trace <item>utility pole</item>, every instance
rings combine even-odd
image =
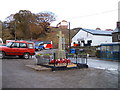
[[[15,28],[14,26],[15,32],[14,30],[15,37],[15,41],[16,39],[16,20],[15,23]]]
[[[70,21],[69,24],[69,54],[70,52],[71,47],[71,43],[70,32]]]
[[[31,26],[30,24],[30,29],[31,39],[32,41],[32,33]]]

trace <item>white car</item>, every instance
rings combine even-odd
[[[3,41],[1,37],[0,40],[0,44],[3,44]]]

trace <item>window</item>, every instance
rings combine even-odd
[[[112,51],[112,46],[107,46],[107,51]]]
[[[113,47],[113,51],[119,51],[119,45],[114,45]]]
[[[102,46],[101,49],[102,47],[102,51],[106,51],[106,46]]]
[[[19,43],[13,43],[11,47],[15,48],[19,48]]]
[[[28,48],[33,49],[33,47],[34,49],[33,44],[28,44]]]
[[[26,43],[20,43],[20,48],[26,48],[26,46],[27,48]]]
[[[120,35],[118,35],[118,40],[120,40]]]
[[[8,42],[6,46],[9,47],[11,46],[13,42],[9,42],[9,44]]]

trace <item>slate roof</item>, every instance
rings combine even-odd
[[[81,28],[83,29],[79,29],[84,31],[90,33],[94,35],[103,35],[108,36],[112,36],[112,32],[114,31],[110,31],[98,30],[89,29],[85,29]]]
[[[113,32],[113,33],[116,32],[120,32],[120,28],[116,28]]]

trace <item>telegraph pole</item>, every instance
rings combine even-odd
[[[14,27],[15,31],[14,30],[15,37],[15,41],[16,39],[16,20],[15,23],[15,29]]]
[[[71,40],[70,35],[70,21],[69,24],[69,51],[70,53],[71,45],[71,41],[70,38]]]

